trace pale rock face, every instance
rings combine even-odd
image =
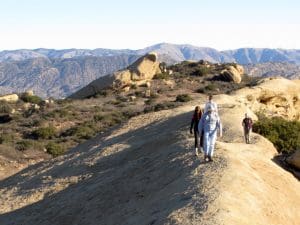
[[[132,75],[130,71],[128,70],[122,70],[124,71],[119,71],[115,73],[114,72],[115,81],[113,83],[113,87],[115,88],[119,88],[125,85],[130,84]]]
[[[105,76],[98,79],[89,84],[89,85],[70,96],[70,98],[84,98],[93,95],[102,89],[112,87],[117,89],[122,88],[131,84],[136,84],[138,85],[145,84],[154,78],[154,74],[161,73],[160,64],[157,57],[157,53],[149,53],[144,56],[140,58],[134,63],[126,69],[121,71],[118,71],[110,75]]]
[[[124,92],[128,92],[130,90],[130,86],[127,86],[122,89]]]
[[[25,95],[29,96],[33,96],[34,94],[33,90],[27,90],[25,93]]]
[[[234,66],[230,66],[226,69],[224,69],[221,73],[221,77],[226,80],[232,82],[236,83],[240,83],[242,79],[242,75],[244,74],[244,70],[242,66],[238,65]]]
[[[289,157],[287,158],[287,162],[292,165],[299,169],[300,169],[300,150],[297,150],[296,152]]]
[[[151,97],[151,90],[149,89],[145,91],[145,97]]]
[[[259,82],[257,86],[249,88],[244,88],[235,92],[240,97],[240,101],[244,103],[255,112],[261,112],[269,116],[279,116],[291,120],[300,120],[300,88],[299,81],[295,80],[289,80],[282,78],[266,78]]]
[[[168,80],[163,80],[164,84],[168,85],[171,89],[173,89],[175,85],[174,81]]]
[[[22,110],[29,110],[31,107],[31,103],[24,103],[22,107]]]
[[[130,101],[132,102],[136,100],[136,96],[130,96]]]
[[[16,94],[10,94],[8,95],[0,96],[0,101],[13,102],[17,102],[19,99],[18,95]]]
[[[132,73],[132,77],[131,78],[133,81],[138,80],[151,80],[154,76],[156,74],[161,72],[159,65],[160,63],[158,60],[157,54],[153,52],[152,52],[150,53],[149,53],[139,59],[129,67],[129,69]]]

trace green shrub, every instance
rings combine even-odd
[[[90,121],[92,122],[87,122],[73,127],[69,129],[62,134],[62,136],[73,136],[77,138],[78,139],[89,139],[93,137],[96,134],[97,130],[96,126],[94,125],[94,121]]]
[[[154,75],[153,79],[169,79],[170,77],[171,76],[167,73],[160,73],[155,75]]]
[[[276,117],[272,118],[268,118],[260,116],[260,120],[253,125],[253,131],[258,133],[262,135],[271,141],[275,146],[279,152],[287,153],[291,153],[300,148],[300,121],[288,121],[282,118]]]
[[[196,69],[192,72],[191,71],[191,75],[196,76],[204,76],[210,73],[211,71],[209,68],[205,67],[201,67]]]
[[[146,106],[144,109],[144,113],[146,113],[156,111],[164,110],[174,108],[176,107],[176,104],[173,102],[165,102],[163,103],[159,103],[153,106]]]
[[[39,97],[34,95],[24,95],[20,98],[25,102],[27,102],[35,104],[41,104],[43,100]]]
[[[95,115],[94,115],[93,119],[95,120],[93,121],[99,122],[97,121],[101,121],[106,117],[102,114],[97,114]]]
[[[182,95],[177,95],[176,100],[176,102],[188,102],[192,100],[192,98],[187,94],[180,94]]]
[[[6,133],[2,133],[4,134],[0,134],[0,144],[6,144],[13,143],[15,139],[14,135],[12,134]]]
[[[47,153],[51,154],[54,157],[56,157],[63,154],[64,152],[64,148],[59,144],[53,142],[49,142],[45,147],[47,151]]]
[[[16,144],[16,149],[20,151],[28,150],[29,148],[33,146],[33,145],[32,141],[28,140],[20,140],[22,141],[18,141]]]
[[[45,116],[51,118],[67,118],[71,119],[73,116],[73,115],[69,109],[67,108],[62,108],[60,109],[56,109],[46,114]]]
[[[200,88],[196,91],[199,93],[209,93],[214,92],[218,90],[218,86],[215,84],[208,84],[210,85],[206,85],[204,88]]]
[[[8,114],[12,112],[13,108],[7,103],[4,101],[0,101],[0,113]]]
[[[50,127],[42,127],[37,129],[32,132],[32,136],[37,139],[50,139],[55,137],[56,135],[56,129],[52,126],[48,126]]]

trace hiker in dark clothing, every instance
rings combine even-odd
[[[190,133],[193,134],[194,132],[195,142],[195,155],[198,156],[198,149],[201,153],[201,149],[203,146],[203,141],[202,135],[200,139],[198,129],[198,124],[202,116],[202,111],[200,107],[201,106],[196,106],[194,112],[191,123],[190,129]]]
[[[245,117],[242,122],[242,125],[244,129],[244,137],[246,144],[250,144],[250,136],[252,128],[253,122],[251,118],[247,115],[247,114],[246,112]]]

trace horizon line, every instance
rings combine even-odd
[[[25,50],[32,51],[41,49],[50,50],[60,51],[65,50],[89,50],[91,51],[99,49],[111,50],[120,51],[124,50],[135,51],[143,50],[147,48],[165,44],[168,45],[182,46],[187,45],[192,46],[198,48],[208,48],[216,50],[220,52],[236,50],[243,49],[263,49],[282,50],[300,50],[300,48],[286,48],[276,47],[272,48],[268,47],[245,47],[231,48],[227,48],[223,50],[221,50],[217,48],[206,46],[200,46],[192,44],[186,43],[179,44],[175,43],[164,42],[161,42],[154,44],[140,48],[110,48],[105,47],[87,48],[78,48],[74,47],[68,48],[52,48],[44,47],[30,48],[26,48],[6,49],[0,49],[0,52],[11,51]]]

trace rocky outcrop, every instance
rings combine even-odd
[[[237,65],[237,64],[233,66],[228,66],[226,69],[222,70],[220,74],[219,79],[230,82],[239,83],[242,81],[242,77],[244,73],[244,69],[241,65]]]
[[[296,152],[289,157],[287,158],[287,162],[291,165],[297,168],[298,169],[300,169],[300,150],[297,150]]]
[[[283,78],[277,77],[279,78],[267,78],[260,80],[256,86],[248,88],[244,88],[235,92],[240,97],[240,101],[244,103],[255,112],[261,112],[271,117],[277,116],[292,120],[300,120],[300,80],[288,80]]]
[[[8,95],[0,96],[0,101],[13,102],[17,102],[19,99],[18,95],[16,94],[10,94]]]
[[[82,89],[75,93],[70,96],[70,98],[85,98],[94,95],[101,90],[108,88],[121,89],[132,84],[136,84],[138,85],[145,84],[154,77],[154,75],[161,72],[160,68],[160,64],[157,57],[157,53],[149,53],[140,58],[126,69],[124,70],[118,71],[114,73],[100,78],[94,81]]]

